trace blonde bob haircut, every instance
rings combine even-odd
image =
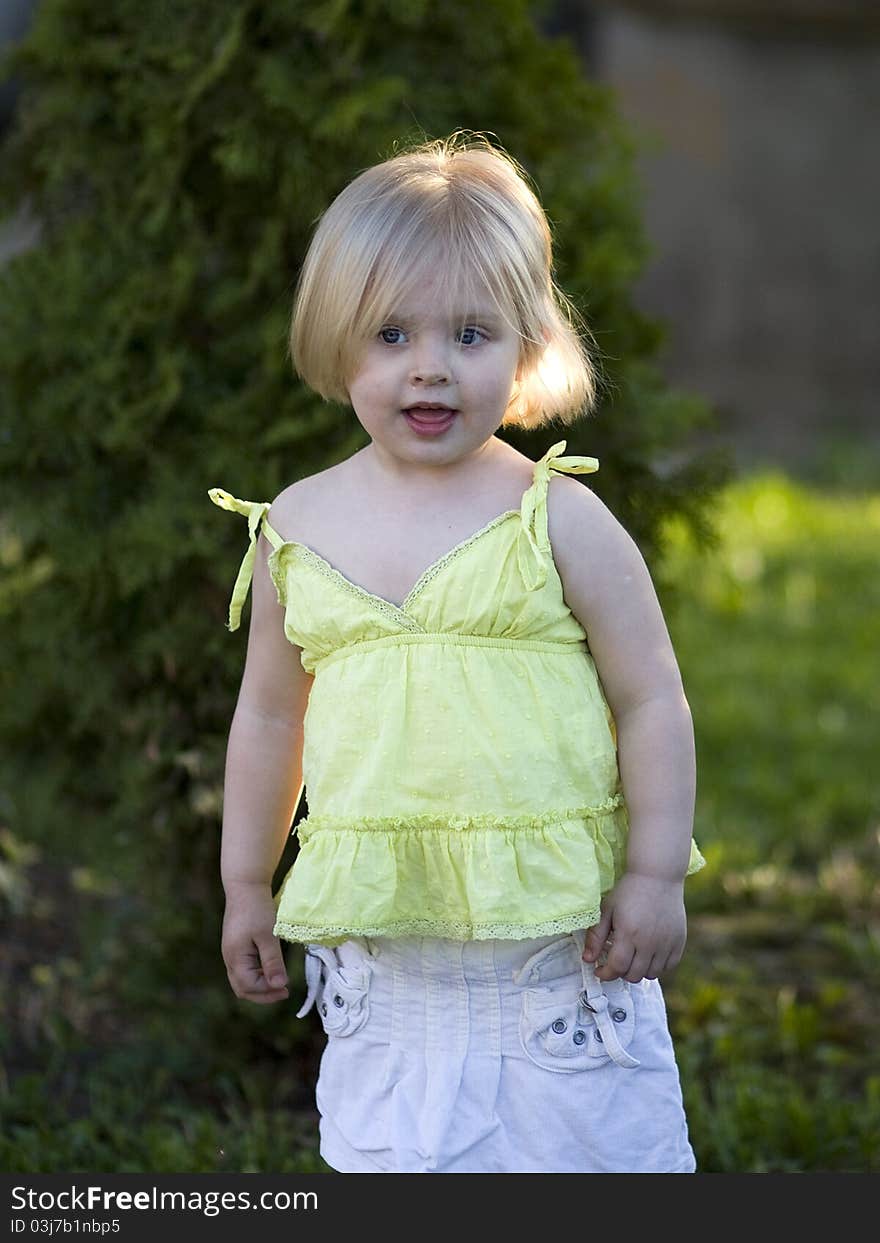
[[[596,404],[597,373],[575,324],[583,325],[574,307],[553,281],[552,235],[546,215],[517,161],[479,135],[469,138],[460,129],[447,138],[422,142],[358,174],[320,216],[296,284],[290,332],[290,356],[297,374],[325,400],[349,403],[348,380],[355,372],[363,349],[410,293],[429,280],[438,282],[442,309],[464,326],[476,306],[475,293],[488,290],[497,312],[520,337],[520,380],[516,382],[501,425],[533,428],[552,421],[570,424]]]

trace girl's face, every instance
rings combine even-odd
[[[393,469],[398,463],[427,469],[455,464],[481,448],[500,426],[520,375],[520,338],[494,308],[491,297],[482,291],[475,306],[456,308],[468,313],[448,318],[427,286],[409,294],[405,306],[394,307],[373,340],[366,345],[349,385],[349,395],[357,417],[370,436],[383,465]],[[446,412],[413,409],[419,402],[446,407]]]

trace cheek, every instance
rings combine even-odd
[[[351,394],[358,397],[362,400],[369,400],[371,395],[376,389],[376,378],[367,367],[362,367],[354,376],[349,386]]]
[[[368,359],[364,361],[355,376],[355,385],[366,394],[373,393],[379,393],[388,388],[389,384],[395,381],[394,369],[385,363]]]
[[[382,375],[373,373],[367,370],[362,370],[354,379],[349,387],[349,397],[354,408],[361,414],[369,418],[374,413],[379,414],[385,410],[391,399],[392,393]]]
[[[486,390],[501,398],[507,398],[514,384],[516,377],[516,367],[515,363],[510,367],[500,367],[494,370],[491,376],[486,377],[485,384]]]

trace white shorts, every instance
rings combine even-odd
[[[695,1170],[663,995],[658,980],[600,982],[581,957],[584,932],[526,940],[459,941],[429,938],[355,938],[335,948],[306,946],[307,997],[298,1018],[316,1004],[328,1041],[321,1059],[316,1090],[322,1158],[338,1172],[394,1172],[691,1173]]]

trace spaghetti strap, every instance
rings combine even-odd
[[[567,443],[564,439],[551,446],[535,465],[532,484],[523,496],[521,506],[521,530],[517,546],[518,564],[528,590],[533,591],[543,586],[547,579],[547,562],[552,556],[548,527],[547,494],[551,471],[574,474],[594,473],[600,465],[595,457],[570,455],[562,456]]]
[[[249,546],[244,556],[234,585],[229,608],[228,630],[233,631],[239,627],[242,608],[252,579],[259,531],[261,529],[276,551],[285,542],[267,521],[266,517],[272,502],[255,502],[238,499],[218,486],[209,490],[208,495],[212,502],[219,507],[248,517]]]

